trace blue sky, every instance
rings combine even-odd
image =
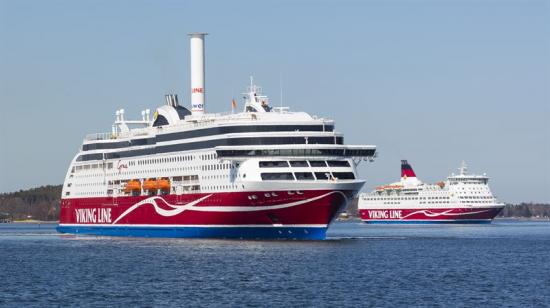
[[[462,160],[467,160],[471,170],[490,175],[493,192],[505,202],[533,201],[550,203],[550,2],[543,1],[218,1],[0,1],[0,191],[11,191],[46,184],[61,184],[68,165],[86,133],[109,131],[116,109],[125,107],[127,117],[138,117],[141,110],[163,105],[163,94],[176,92],[185,105],[189,100],[189,57],[187,32],[210,32],[206,44],[206,110],[213,112],[229,110],[232,97],[238,98],[252,73],[276,106],[279,102],[280,75],[283,81],[284,103],[293,109],[335,119],[337,130],[345,134],[346,143],[375,144],[380,148],[376,162],[360,166],[361,175],[367,179],[366,189],[398,179],[400,159],[409,159],[419,177],[428,182],[438,181],[456,170]]]

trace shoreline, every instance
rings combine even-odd
[[[516,220],[520,220],[539,221],[550,221],[550,217],[495,217],[494,220],[509,220],[511,219]]]
[[[14,220],[10,222],[7,223],[14,223],[31,224],[58,224],[59,222],[58,220],[54,221],[49,221],[31,220]]]

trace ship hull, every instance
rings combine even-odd
[[[177,238],[209,238],[232,239],[286,239],[309,240],[325,240],[327,227],[326,225],[314,226],[289,226],[285,227],[269,226],[226,226],[222,227],[216,226],[208,227],[186,226],[181,225],[175,226],[142,226],[138,225],[118,227],[108,226],[73,226],[61,225],[56,229],[62,233],[104,236],[140,237]]]
[[[394,208],[390,209],[376,208],[359,210],[362,221],[371,224],[462,224],[469,224],[490,223],[500,212],[504,206],[491,206],[493,207],[463,208],[418,208],[414,209],[408,208],[396,209]]]
[[[320,240],[325,238],[328,226],[339,213],[344,210],[349,201],[358,192],[354,190],[304,190],[290,194],[286,191],[226,192],[174,195],[83,198],[64,199],[61,203],[60,223],[57,230],[62,233],[112,236],[158,237],[211,238],[276,239],[301,239]]]

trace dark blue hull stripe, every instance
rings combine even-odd
[[[177,238],[216,238],[247,239],[290,239],[313,240],[323,240],[326,236],[326,228],[318,227],[134,227],[100,227],[66,226],[58,226],[57,231],[63,233],[104,236],[146,237]]]
[[[492,220],[485,220],[437,220],[433,221],[429,220],[374,220],[362,221],[368,224],[490,224]]]

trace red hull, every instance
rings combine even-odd
[[[156,196],[110,197],[63,199],[61,203],[60,225],[82,225],[91,226],[95,225],[126,226],[130,225],[187,226],[235,226],[258,225],[272,226],[289,225],[313,225],[326,227],[345,206],[355,192],[348,191],[317,190],[319,191],[305,191],[301,194],[295,193],[291,195],[286,191],[270,192],[230,192]],[[248,199],[255,194],[256,199]]]
[[[415,209],[360,209],[360,215],[362,220],[368,223],[397,223],[401,222],[436,223],[457,223],[480,222],[489,222],[497,216],[504,206],[496,207],[474,208],[459,208]]]

